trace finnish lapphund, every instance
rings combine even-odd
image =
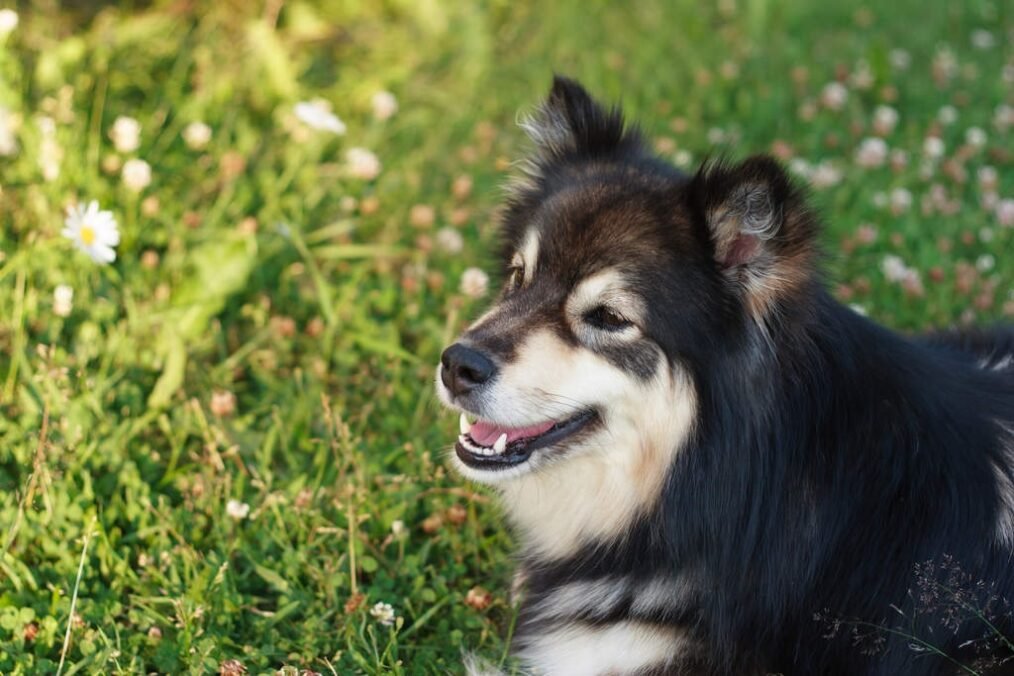
[[[523,125],[537,148],[502,209],[504,286],[493,306],[443,352],[436,379],[439,398],[462,415],[452,461],[465,477],[494,487],[520,542],[518,562],[523,598],[512,646],[524,674],[658,674],[915,675],[1006,672],[1014,663],[1014,423],[1014,330],[954,331],[913,338],[894,334],[835,301],[821,282],[817,216],[777,162],[762,155],[737,163],[709,162],[689,176],[657,158],[615,108],[602,107],[576,82],[556,77],[547,101]]]

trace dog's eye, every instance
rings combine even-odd
[[[618,331],[634,325],[634,324],[615,311],[603,305],[595,308],[589,311],[584,314],[584,321],[590,325],[598,329],[608,331]]]
[[[523,264],[518,264],[510,267],[510,275],[507,284],[508,291],[514,291],[518,289],[522,286],[524,279],[524,268]]]

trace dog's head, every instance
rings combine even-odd
[[[443,353],[436,380],[440,400],[461,413],[461,433],[455,446],[455,463],[467,477],[508,486],[527,477],[595,464],[653,491],[695,425],[698,394],[709,365],[759,335],[811,276],[813,221],[779,165],[763,156],[735,165],[711,163],[689,177],[651,155],[635,130],[625,129],[619,110],[600,107],[577,83],[558,77],[545,104],[522,125],[537,144],[524,181],[513,188],[504,211],[503,288],[494,304]]]

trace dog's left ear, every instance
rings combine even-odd
[[[704,164],[690,182],[687,193],[691,208],[705,228],[716,262],[727,278],[742,284],[748,294],[762,292],[766,296],[783,291],[811,274],[815,253],[815,221],[803,197],[777,162],[768,156],[754,156],[735,166],[720,162]]]

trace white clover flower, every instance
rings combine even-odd
[[[957,59],[952,51],[947,47],[940,47],[936,53],[933,59],[931,67],[935,77],[942,80],[951,80],[957,74],[959,66]]]
[[[881,269],[886,279],[892,282],[901,282],[909,276],[909,270],[900,257],[892,254],[888,254],[883,259],[881,263]]]
[[[945,146],[943,141],[939,137],[933,136],[929,136],[924,140],[923,147],[923,151],[926,156],[931,159],[939,159],[945,154]]]
[[[367,149],[358,147],[353,147],[346,151],[346,163],[347,169],[350,175],[356,178],[364,180],[374,180],[379,174],[382,167],[381,163],[376,155],[371,151]]]
[[[195,150],[203,149],[210,141],[213,133],[211,127],[205,123],[200,121],[196,121],[188,124],[183,130],[182,135],[184,141],[188,148]]]
[[[131,159],[124,163],[121,176],[126,187],[132,192],[139,193],[151,183],[152,175],[152,170],[150,165],[146,161],[139,159]]]
[[[998,175],[997,171],[994,167],[987,165],[980,167],[977,171],[977,177],[981,188],[985,191],[997,190],[998,182]]]
[[[993,123],[997,130],[1004,133],[1010,126],[1014,125],[1014,107],[1006,104],[1000,104],[995,109],[994,114]]]
[[[888,199],[891,210],[896,213],[900,213],[908,210],[911,206],[913,198],[911,192],[904,188],[896,188],[891,191]]]
[[[226,508],[226,512],[229,517],[235,520],[242,520],[247,518],[249,514],[250,508],[248,504],[235,499],[231,499],[227,501]]]
[[[891,66],[897,70],[903,71],[908,69],[911,64],[911,56],[909,52],[903,49],[898,48],[890,51],[888,56]]]
[[[130,153],[136,151],[140,144],[140,139],[141,125],[136,119],[126,116],[118,116],[115,120],[109,132],[109,136],[118,152],[123,153]]]
[[[886,143],[883,139],[876,137],[871,137],[863,140],[855,153],[855,160],[858,165],[864,168],[875,168],[883,165],[887,158],[888,154],[888,147]]]
[[[390,91],[377,91],[371,98],[371,102],[372,112],[375,119],[382,121],[389,119],[398,111],[398,103],[396,98]]]
[[[889,200],[887,194],[882,191],[876,191],[872,196],[871,201],[874,206],[878,208],[885,208],[887,205]]]
[[[789,170],[794,174],[808,180],[812,172],[812,168],[810,164],[806,159],[799,157],[793,157],[789,162]]]
[[[444,252],[451,253],[459,253],[463,248],[463,237],[458,231],[452,228],[446,227],[440,229],[436,234],[436,243]]]
[[[8,157],[16,154],[18,150],[18,144],[15,134],[18,118],[11,111],[4,107],[0,106],[0,156]]]
[[[970,41],[974,48],[983,50],[990,49],[995,46],[996,42],[994,35],[990,31],[983,29],[979,29],[972,32]]]
[[[860,90],[867,90],[874,85],[874,76],[869,64],[865,60],[858,63],[854,71],[850,76],[849,80],[853,87]]]
[[[984,147],[987,141],[987,136],[984,130],[975,126],[967,128],[965,135],[965,140],[967,144],[977,149]]]
[[[844,85],[836,81],[828,83],[822,90],[820,97],[821,103],[827,108],[834,111],[842,110],[848,98],[848,90]]]
[[[881,136],[886,136],[892,133],[896,126],[899,119],[899,115],[896,109],[885,105],[878,105],[874,111],[873,120],[873,126],[875,133]]]
[[[725,131],[718,127],[712,127],[707,132],[706,137],[709,144],[714,145],[723,143],[726,139]]]
[[[817,189],[821,189],[833,186],[840,182],[843,176],[842,171],[829,161],[825,160],[820,162],[813,170],[810,176],[810,181],[812,186]]]
[[[688,150],[680,149],[674,154],[673,159],[674,163],[679,167],[684,168],[689,168],[693,161],[692,155]]]
[[[117,223],[110,211],[100,210],[98,202],[93,200],[86,205],[79,204],[72,206],[68,210],[62,235],[74,242],[79,249],[88,254],[96,263],[107,264],[116,259],[114,247],[119,244],[120,236]]]
[[[59,317],[68,317],[71,313],[73,305],[73,296],[74,292],[73,288],[65,284],[61,284],[54,289],[53,298],[53,313]]]
[[[338,135],[344,135],[346,131],[346,126],[343,121],[332,112],[330,103],[322,99],[315,99],[298,103],[294,106],[293,111],[296,116],[302,123],[315,130],[328,132]]]
[[[19,23],[19,16],[16,11],[8,8],[0,9],[0,38],[5,37],[16,29]]]
[[[995,211],[997,220],[1002,227],[1014,227],[1014,198],[1007,198],[999,201],[996,206]]]
[[[953,105],[944,105],[938,110],[937,118],[940,123],[946,126],[954,124],[958,118],[958,111]]]
[[[976,259],[975,267],[981,272],[987,272],[993,269],[995,265],[995,258],[990,254],[983,254]]]
[[[987,227],[983,227],[979,232],[979,237],[980,241],[987,244],[990,243],[994,240],[995,234],[992,229]]]
[[[460,291],[465,295],[471,298],[479,298],[485,295],[488,289],[489,277],[487,273],[480,269],[475,267],[470,267],[463,272],[460,282]]]
[[[391,531],[393,536],[397,538],[401,537],[405,532],[405,525],[403,521],[399,519],[392,522],[391,527]]]
[[[393,607],[389,604],[384,602],[379,602],[370,608],[370,615],[382,625],[387,626],[393,625],[395,620],[395,615]]]

